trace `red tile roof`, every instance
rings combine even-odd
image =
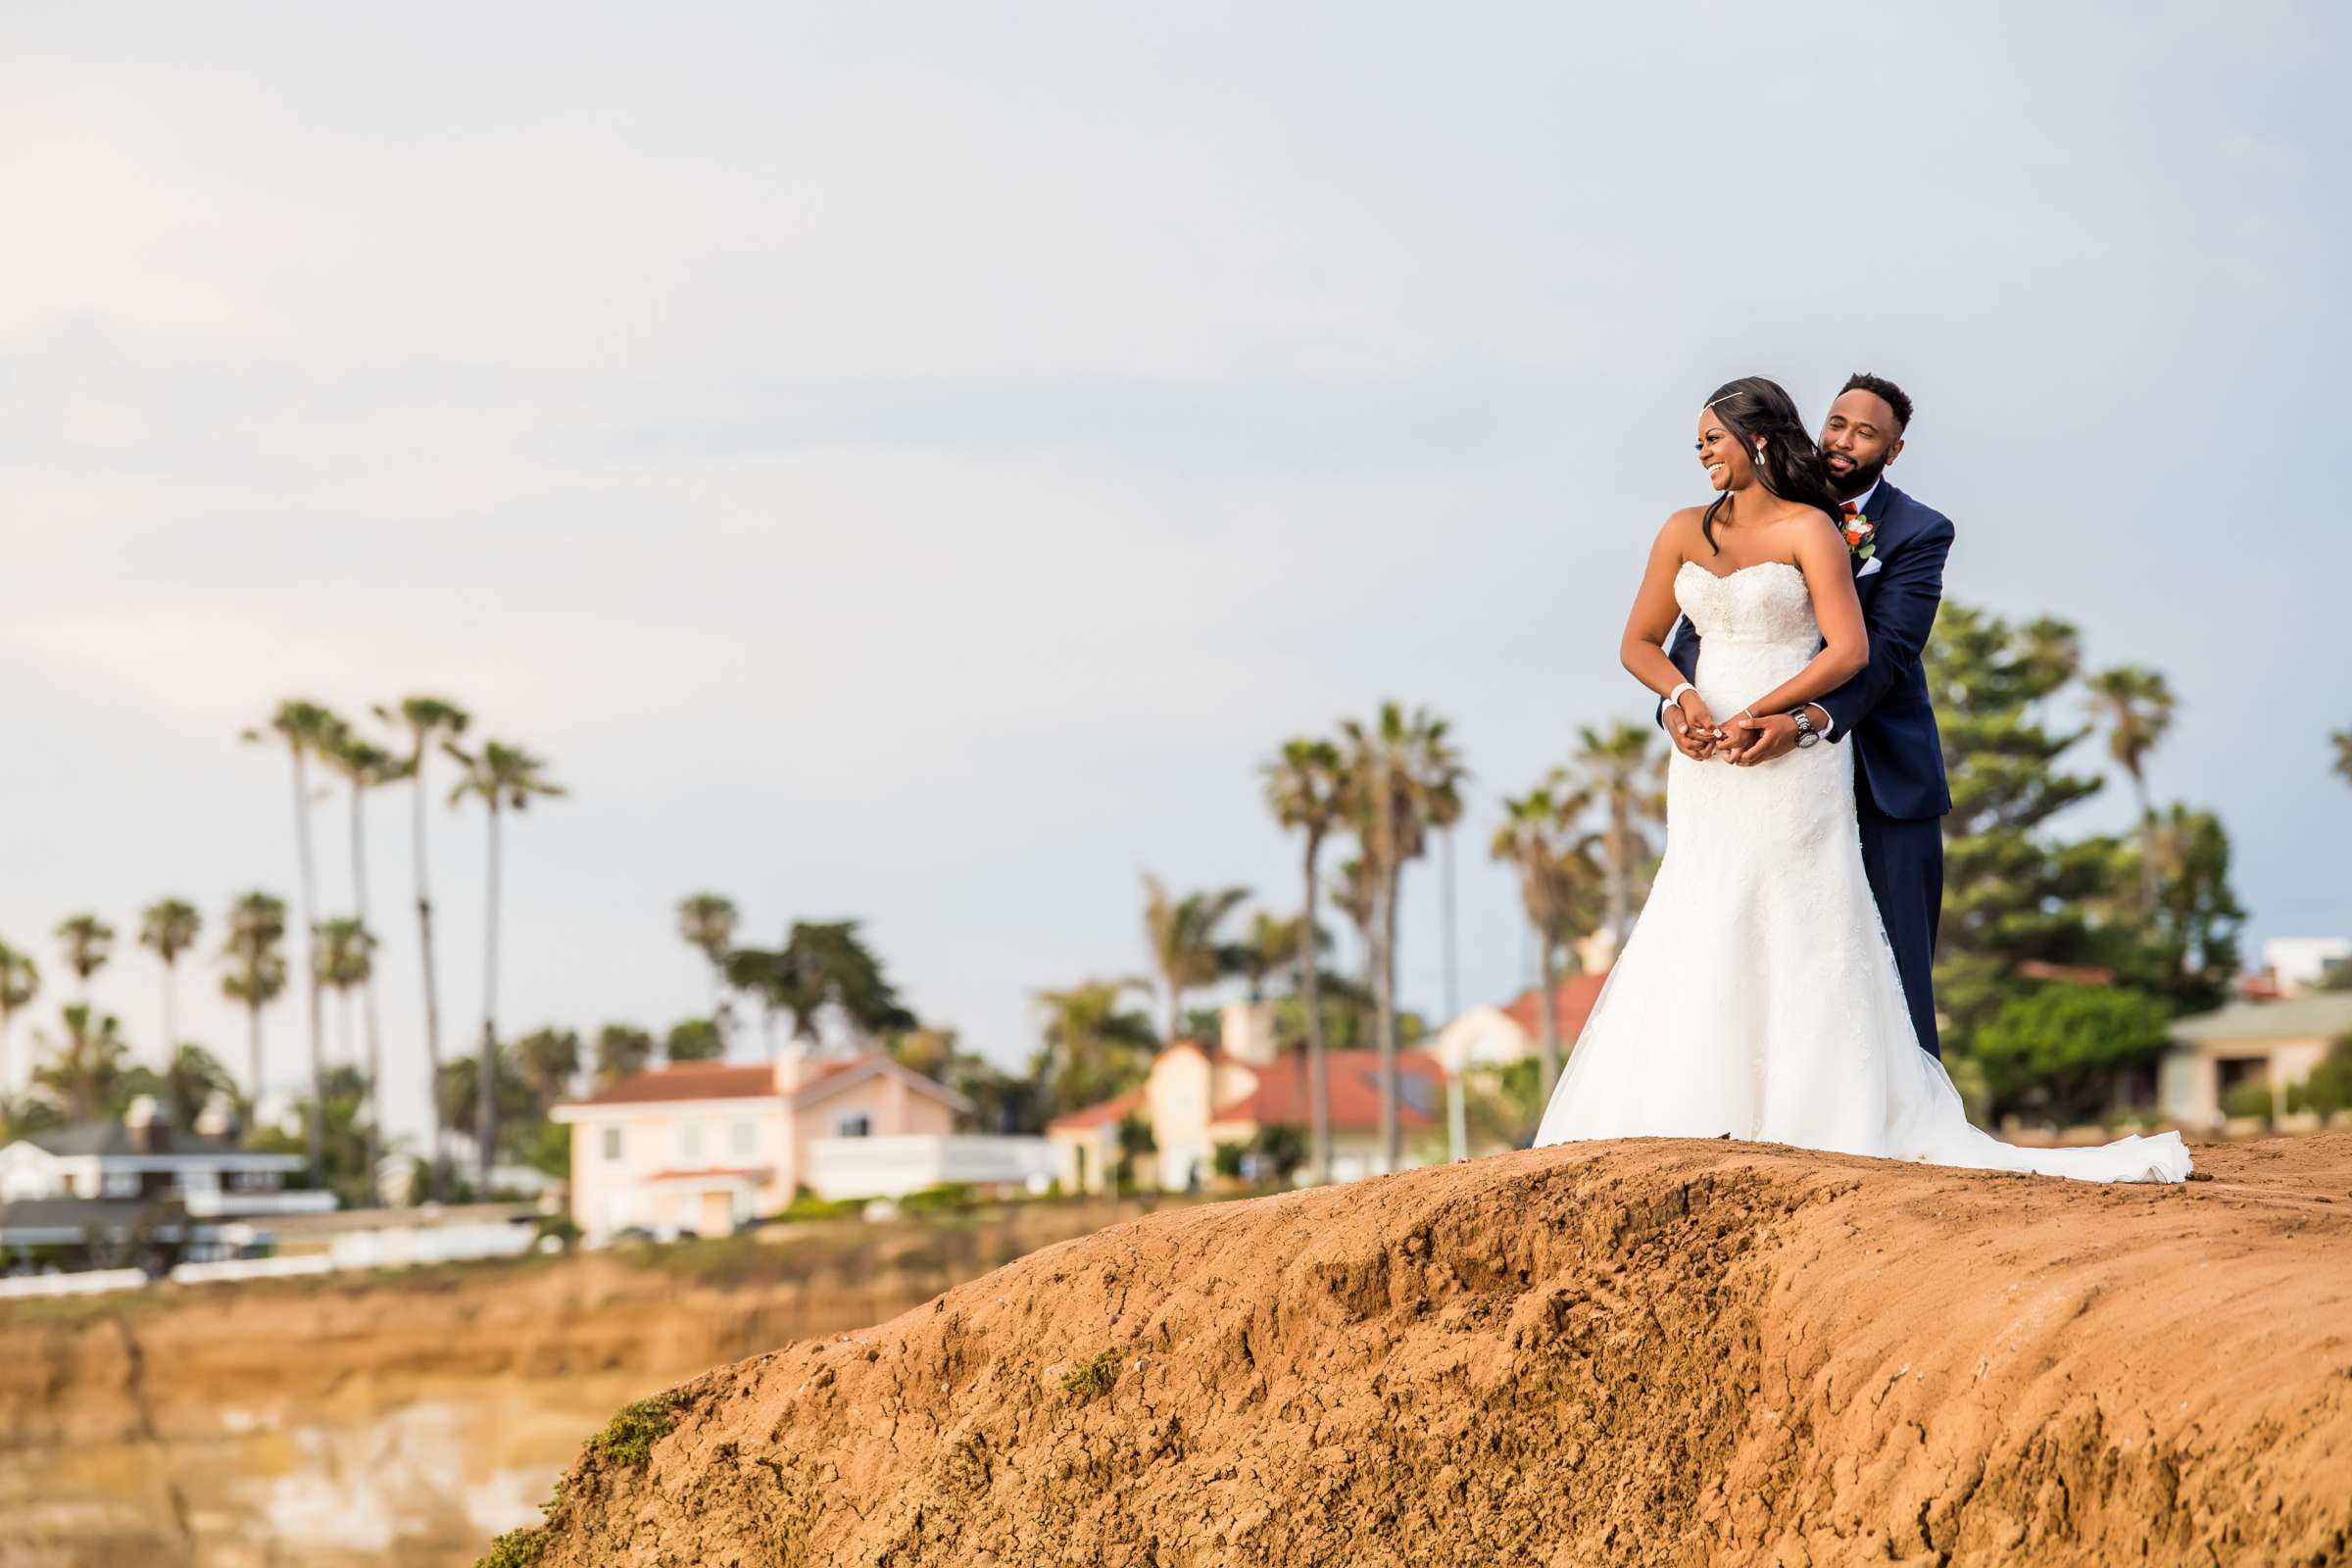
[[[696,1061],[651,1068],[625,1079],[573,1104],[599,1105],[777,1097],[773,1066]],[[809,1074],[799,1086],[802,1092],[835,1075],[864,1064],[870,1056],[830,1058],[810,1064]]]
[[[1305,1124],[1309,1115],[1309,1086],[1303,1058],[1288,1053],[1269,1065],[1250,1067],[1257,1080],[1254,1091],[1218,1108],[1211,1121],[1249,1120],[1259,1125]],[[1375,1051],[1327,1052],[1330,1121],[1335,1128],[1369,1129],[1379,1126],[1379,1055]],[[1445,1089],[1443,1068],[1436,1058],[1416,1051],[1397,1054],[1399,1126],[1406,1128],[1434,1126],[1442,1113]]]
[[[1573,974],[1560,981],[1554,991],[1554,1005],[1559,1041],[1570,1045],[1578,1039],[1607,977],[1603,974]],[[1541,1036],[1540,990],[1530,989],[1500,1009],[1523,1029],[1531,1040]]]
[[[1115,1123],[1142,1106],[1145,1098],[1143,1089],[1139,1087],[1113,1098],[1066,1114],[1052,1121],[1048,1130],[1078,1130]]]

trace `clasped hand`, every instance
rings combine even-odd
[[[1736,765],[1750,766],[1775,759],[1794,748],[1797,732],[1793,718],[1786,714],[1754,715],[1744,711],[1718,725],[1702,701],[1692,693],[1685,704],[1669,705],[1665,716],[1666,729],[1678,750],[1694,760],[1723,760]]]

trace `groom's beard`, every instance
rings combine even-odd
[[[1825,460],[1825,465],[1834,494],[1841,502],[1860,496],[1878,482],[1886,465],[1884,459],[1870,465],[1858,465],[1842,473],[1829,467]]]

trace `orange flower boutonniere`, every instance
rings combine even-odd
[[[1867,561],[1875,556],[1875,524],[1866,517],[1857,514],[1843,518],[1842,524],[1843,537],[1853,558],[1857,561]]]

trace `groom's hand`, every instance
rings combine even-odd
[[[1788,714],[1744,715],[1737,715],[1725,725],[1729,735],[1725,744],[1729,760],[1739,766],[1750,766],[1774,760],[1795,748],[1797,732],[1793,718]]]

